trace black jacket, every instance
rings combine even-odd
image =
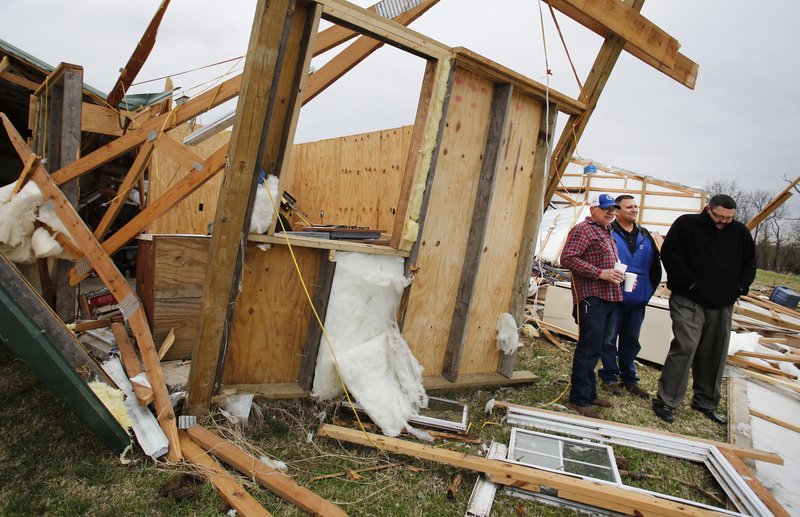
[[[731,305],[742,295],[747,293],[756,273],[755,248],[751,234],[743,223],[735,220],[721,230],[717,229],[710,216],[706,212],[680,216],[673,224],[667,234],[661,250],[661,258],[667,274],[667,286],[672,292],[688,298],[708,309],[716,309]]]

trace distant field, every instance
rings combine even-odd
[[[754,290],[765,290],[770,291],[777,286],[783,286],[788,287],[797,292],[800,292],[800,276],[790,273],[783,273],[764,270],[757,270],[756,278],[752,286]]]

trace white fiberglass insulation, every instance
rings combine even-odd
[[[278,178],[273,175],[269,175],[265,183],[260,183],[257,188],[251,220],[250,233],[261,234],[265,233],[271,224],[275,213],[274,206],[279,204],[278,191]]]
[[[341,396],[343,392],[333,356],[334,354],[343,380],[352,398],[358,403],[387,436],[396,436],[407,427],[408,418],[418,413],[419,408],[427,406],[427,397],[422,382],[422,367],[411,352],[395,321],[396,313],[403,290],[410,282],[403,274],[403,258],[397,257],[346,252],[336,254],[336,267],[325,322],[325,332],[321,340],[311,396],[325,400]]]
[[[501,313],[498,318],[497,327],[497,349],[507,355],[513,353],[519,346],[519,335],[516,322],[510,313]]]
[[[12,194],[15,182],[0,188],[0,250],[12,261],[18,263],[33,263],[37,258],[54,257],[67,258],[61,246],[45,228],[36,229],[35,222],[38,221],[45,224],[55,231],[69,237],[66,228],[55,213],[51,202],[45,202],[37,185],[30,180],[17,194]]]

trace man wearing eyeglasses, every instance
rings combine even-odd
[[[622,299],[621,283],[624,279],[623,273],[614,269],[618,254],[615,242],[610,232],[610,227],[620,207],[609,194],[601,194],[592,200],[590,207],[590,216],[573,227],[569,233],[560,257],[561,264],[572,272],[572,281],[576,303],[576,318],[579,328],[579,338],[574,352],[571,378],[571,389],[567,406],[584,416],[595,418],[603,418],[601,413],[593,407],[614,407],[610,400],[597,398],[595,368],[600,358],[603,344],[611,339],[615,313]]]
[[[673,223],[662,246],[661,257],[667,276],[667,286],[672,292],[669,303],[673,335],[668,355],[662,369],[657,396],[653,402],[653,410],[663,421],[672,422],[674,418],[673,412],[683,401],[687,391],[690,366],[693,378],[691,407],[716,423],[726,425],[728,420],[716,412],[720,397],[720,388],[730,337],[733,305],[739,296],[747,293],[756,273],[755,248],[751,234],[744,224],[735,220],[736,202],[729,196],[721,194],[712,197],[702,213],[683,215]]]

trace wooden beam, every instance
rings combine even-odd
[[[617,17],[612,11],[606,11],[605,0],[597,2],[590,6],[592,13],[587,12],[582,9],[573,8],[570,4],[586,4],[590,3],[583,0],[556,0],[552,5],[577,22],[606,39],[615,34],[613,30],[609,29],[604,22],[595,19],[594,15],[598,13],[602,16],[610,16],[614,18],[610,22],[621,26],[622,31],[629,30],[648,32],[655,27],[658,39],[643,44],[648,45],[655,42],[663,43],[672,38],[656,27],[647,19],[642,17],[650,27],[638,25],[631,13],[627,11],[627,16]],[[671,59],[664,60],[653,56],[640,47],[641,41],[637,43],[626,41],[624,47],[625,51],[685,86],[693,90],[695,85],[699,67],[696,63],[677,51],[677,46]],[[658,54],[660,47],[653,46],[654,51]],[[621,35],[624,40],[626,35]],[[671,54],[672,50],[666,50]]]
[[[493,201],[495,178],[499,165],[500,150],[508,131],[507,122],[512,97],[513,87],[509,84],[495,85],[491,103],[489,125],[485,143],[469,232],[467,239],[466,250],[453,312],[441,376],[453,382],[457,379],[469,321],[470,310],[475,292],[475,285],[479,268],[491,205]]]
[[[483,373],[461,374],[454,383],[440,376],[427,376],[423,378],[423,383],[426,390],[449,389],[457,389],[498,385],[500,386],[505,385],[528,384],[537,382],[539,378],[534,374],[528,371],[514,371],[510,377],[496,373]]]
[[[106,106],[102,106],[86,102],[82,103],[81,124],[81,131],[109,135],[118,137],[123,135],[123,126],[125,118],[132,118],[132,113],[113,109]]]
[[[790,381],[786,379],[756,372],[746,369],[740,370],[745,373],[749,377],[764,381],[776,386],[785,388],[800,394],[800,385],[796,382]]]
[[[129,131],[124,135],[74,162],[52,173],[53,181],[59,185],[78,177],[126,153],[147,140],[153,136],[157,137],[161,132],[166,132],[238,95],[243,77],[240,75],[227,80],[218,86],[177,107],[168,114],[162,114],[144,122],[141,127]]]
[[[2,71],[0,74],[0,78],[8,82],[15,84],[24,88],[31,91],[35,91],[41,86],[40,84],[20,76],[13,74],[8,71]]]
[[[791,189],[795,187],[800,181],[800,176],[793,181],[780,193],[760,212],[753,217],[746,225],[749,230],[753,230],[789,199],[792,195]]]
[[[10,65],[10,60],[8,56],[3,56],[2,60],[0,60],[0,74],[1,74],[7,70],[7,69]]]
[[[680,43],[639,13],[639,10],[630,7],[617,0],[547,0],[548,4],[582,24],[587,16],[594,22],[604,27],[657,61],[672,68]]]
[[[797,375],[785,372],[777,368],[767,366],[744,359],[735,355],[731,356],[728,356],[727,361],[735,365],[760,371],[774,375],[777,375],[781,377],[785,377],[793,380],[797,380]]]
[[[323,8],[323,18],[334,23],[353,29],[358,32],[416,55],[425,59],[439,59],[449,56],[451,48],[429,37],[407,28],[392,20],[388,20],[373,12],[342,0],[316,0]]]
[[[339,516],[347,515],[341,508],[298,484],[288,476],[268,466],[236,445],[212,433],[203,427],[196,425],[189,428],[186,432],[191,440],[205,449],[249,478],[254,480],[279,497],[295,505],[302,511],[310,515]]]
[[[121,70],[120,75],[107,97],[106,102],[111,106],[116,108],[132,84],[150,53],[155,43],[159,26],[170,0],[162,0],[160,5],[141,38],[124,68]]]
[[[516,322],[522,321],[531,277],[531,272],[534,255],[535,239],[545,207],[543,196],[543,187],[546,180],[546,168],[548,164],[548,156],[549,142],[555,132],[557,117],[556,105],[552,104],[543,109],[535,152],[534,161],[522,233],[522,237],[517,254],[517,264],[513,289],[508,310]],[[501,354],[498,372],[508,377],[512,374],[516,364],[516,351],[511,354]]]
[[[24,163],[23,169],[12,190],[12,195],[16,195],[24,186],[27,181],[30,174],[35,168],[39,166],[40,162],[40,158],[34,154],[31,154],[27,161]]]
[[[800,434],[800,426],[777,418],[773,416],[754,409],[750,409],[750,414],[754,416],[782,427]]]
[[[198,471],[211,483],[217,491],[240,516],[270,516],[271,514],[262,507],[234,478],[189,437],[186,432],[180,430],[179,434],[181,446],[185,451],[186,461],[198,467]]]
[[[138,179],[147,167],[154,149],[154,145],[152,141],[148,141],[142,145],[128,172],[117,190],[117,194],[109,203],[103,216],[95,229],[94,234],[97,239],[102,241],[116,219],[123,207],[130,191],[137,182]]]
[[[69,231],[73,240],[85,253],[86,257],[116,300],[128,308],[127,319],[136,338],[154,395],[157,418],[170,443],[168,458],[172,463],[182,460],[174,413],[150,332],[141,304],[120,272],[86,225],[44,168],[40,165],[32,172],[32,178],[36,183],[45,199],[53,202],[54,210]],[[4,113],[0,113],[4,125],[15,148],[28,150],[22,157],[24,161],[32,153]]]
[[[158,351],[158,358],[160,362],[164,357],[169,350],[175,342],[175,336],[174,329],[170,329],[170,330],[167,336],[164,340],[161,346]]]
[[[338,25],[334,25],[318,33],[315,39],[314,56],[319,55],[359,35],[356,31]],[[418,18],[433,6],[439,2],[439,0],[423,0],[416,6],[392,19],[406,26]],[[379,4],[374,4],[366,9],[372,12],[376,12],[376,6]]]
[[[207,411],[214,390],[219,388],[218,377],[227,345],[227,338],[242,271],[244,241],[249,231],[250,218],[260,170],[279,177],[293,138],[303,85],[311,55],[311,41],[317,30],[320,12],[319,4],[294,0],[260,1],[257,6],[245,66],[244,76],[230,148],[230,159],[221,190],[212,235],[209,256],[215,259],[208,269],[188,385],[187,410],[189,414],[199,414]]]
[[[127,331],[122,323],[112,323],[111,328],[116,343],[119,350],[121,359],[128,377],[130,379],[140,374],[142,370],[140,361],[128,337]],[[131,385],[139,404],[145,406],[154,401],[154,395],[152,389],[135,382],[131,381]]]
[[[785,362],[800,363],[800,355],[789,353],[785,354],[777,353],[768,353],[752,352],[741,350],[735,353],[736,356],[755,358],[761,359],[769,361]]]
[[[645,494],[607,483],[603,483],[481,457],[390,437],[324,424],[319,427],[316,435],[364,446],[376,447],[381,450],[409,456],[455,467],[468,469],[489,475],[493,482],[539,492],[545,491],[560,498],[632,515],[674,515],[679,513],[690,515],[718,515],[717,513],[673,501],[650,494]]]
[[[547,191],[544,198],[545,204],[549,203],[557,188],[563,174],[592,115],[598,103],[600,96],[615,65],[625,45],[625,40],[616,35],[607,37],[600,49],[582,89],[587,106],[585,111],[579,115],[571,115],[567,121],[558,142],[555,147],[549,172]],[[623,3],[637,12],[641,10],[645,0],[623,0]]]
[[[297,382],[304,391],[311,391],[321,340],[323,336],[323,328],[336,267],[336,262],[330,259],[331,251],[328,258],[322,257],[314,293],[313,304],[316,311],[316,316],[312,313],[309,319],[304,351],[299,370]]]

